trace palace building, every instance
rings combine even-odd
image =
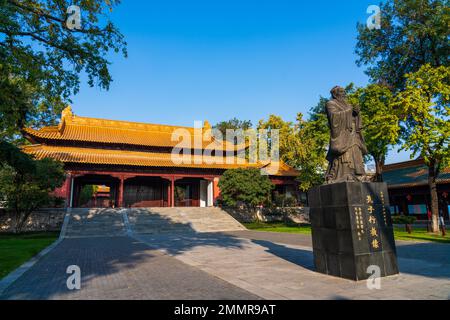
[[[64,199],[67,207],[206,207],[215,205],[220,195],[218,183],[221,176],[227,169],[242,168],[256,168],[266,170],[278,193],[296,195],[298,188],[295,179],[299,174],[296,170],[281,162],[273,163],[269,161],[251,164],[247,162],[240,163],[236,155],[246,149],[248,145],[233,145],[235,161],[226,161],[223,156],[230,146],[205,133],[212,128],[207,121],[200,131],[196,128],[109,120],[75,116],[69,106],[63,112],[58,126],[45,127],[38,130],[27,128],[22,131],[31,144],[23,147],[24,151],[38,159],[51,158],[64,162],[67,178],[63,186],[55,191],[56,195]],[[173,161],[172,151],[181,145],[192,161],[188,162]]]

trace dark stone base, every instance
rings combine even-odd
[[[399,274],[393,228],[390,211],[388,190],[386,183],[371,183],[346,182],[321,186],[313,189],[309,192],[310,216],[312,227],[312,234],[315,266],[318,272],[357,281],[367,279],[372,275],[367,272],[368,267],[374,265],[380,268],[381,277]]]

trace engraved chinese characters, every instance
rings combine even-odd
[[[364,229],[364,224],[363,220],[362,209],[357,207],[355,207],[355,217],[357,232],[359,242],[360,241],[364,238],[362,238],[365,232]]]
[[[369,240],[369,244],[372,250],[379,250],[381,247],[378,231],[377,219],[374,215],[375,211],[374,206],[374,202],[372,198],[373,197],[369,195],[368,194],[366,202],[367,201],[369,220],[370,235]]]
[[[369,248],[372,251],[377,251],[381,250],[380,228],[385,227],[389,227],[387,221],[387,210],[384,197],[384,192],[380,190],[378,197],[380,200],[380,205],[375,208],[375,204],[373,195],[365,195],[365,202],[366,202],[364,206],[358,206],[354,208],[355,218],[355,229],[356,227],[358,241],[365,241],[365,235],[369,243]],[[383,218],[384,225],[380,225],[378,222],[377,216]],[[366,215],[363,215],[363,211],[365,211]],[[366,231],[366,225],[367,227],[367,234]],[[380,214],[376,211],[378,210]]]
[[[395,243],[389,208],[389,202],[386,183],[379,183],[344,182],[324,185],[311,190],[308,195],[312,228],[312,235],[315,267],[318,272],[354,280],[365,280],[370,275],[366,272],[370,266],[376,266],[380,268],[382,277],[398,273]]]

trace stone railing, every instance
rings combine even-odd
[[[23,232],[51,231],[59,231],[63,223],[66,210],[64,209],[40,209],[32,214],[28,219],[24,227]],[[15,225],[15,217],[1,209],[0,210],[0,233],[10,233],[14,231]]]
[[[258,221],[265,222],[277,222],[286,221],[304,224],[310,224],[309,213],[309,208],[305,207],[301,207],[271,208],[262,208],[250,209],[242,207],[230,208],[232,207],[223,207],[222,209],[225,211],[238,221],[242,223],[246,223]]]

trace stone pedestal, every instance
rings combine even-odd
[[[357,281],[367,279],[372,275],[367,272],[368,267],[374,265],[380,267],[381,277],[398,274],[397,260],[392,221],[390,212],[388,191],[386,183],[372,183],[345,182],[321,186],[311,190],[308,195],[309,199],[315,267],[318,272]]]

